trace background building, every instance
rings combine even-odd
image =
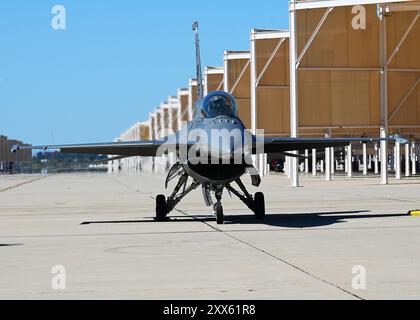
[[[32,160],[32,153],[30,150],[26,150],[16,153],[12,153],[11,150],[14,145],[23,146],[30,146],[25,144],[21,141],[17,140],[9,140],[6,136],[0,135],[0,173],[12,173],[22,171],[24,166],[26,166],[30,164]]]

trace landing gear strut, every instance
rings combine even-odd
[[[214,206],[215,215],[216,215],[217,224],[220,225],[224,224],[224,216],[223,207],[221,203],[222,196],[223,192],[223,188],[218,188],[215,192],[216,199],[217,201],[215,205]]]
[[[168,219],[167,217],[169,213],[173,211],[173,210],[180,201],[191,192],[199,187],[200,183],[194,180],[191,185],[187,188],[188,180],[188,174],[184,173],[181,175],[177,185],[174,190],[171,196],[167,198],[163,195],[158,195],[156,199],[156,216],[155,220],[159,222],[167,221]],[[182,192],[179,191],[183,188]]]
[[[254,197],[249,193],[244,185],[240,179],[238,179],[234,182],[236,182],[240,189],[241,189],[242,193],[241,193],[235,189],[229,184],[226,187],[229,191],[239,198],[249,209],[253,211],[258,221],[259,220],[264,220],[266,216],[265,205],[265,201],[264,194],[260,192],[256,193]]]
[[[256,193],[254,197],[246,190],[246,188],[240,179],[238,179],[235,181],[240,188],[242,193],[238,191],[229,184],[225,186],[227,190],[239,198],[243,202],[253,211],[255,215],[257,220],[264,220],[266,216],[265,205],[265,201],[264,194],[260,192]],[[214,207],[217,223],[220,225],[224,223],[224,215],[222,203],[221,203],[223,191],[223,187],[218,187],[214,190],[217,202]]]

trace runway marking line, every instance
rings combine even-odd
[[[15,189],[28,184],[45,179],[50,176],[45,176],[41,177],[38,177],[38,178],[23,182],[3,189],[0,189],[0,193],[1,193]]]

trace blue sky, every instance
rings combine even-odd
[[[100,142],[111,141],[136,121],[146,120],[151,111],[170,95],[174,95],[178,87],[185,87],[189,78],[194,77],[194,45],[191,27],[193,20],[198,19],[201,25],[202,58],[205,65],[222,65],[224,50],[249,50],[249,33],[252,28],[288,28],[288,0],[255,1],[185,0],[176,1],[160,0],[149,1],[133,0],[71,0],[53,1],[1,0],[0,5],[0,134],[19,139],[34,144]],[[67,16],[67,29],[58,31],[51,28],[52,8],[56,4],[65,5]]]

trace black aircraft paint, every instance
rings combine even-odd
[[[16,152],[20,150],[35,149],[49,150],[56,149],[63,153],[74,153],[114,155],[106,161],[118,160],[135,156],[156,157],[172,152],[177,154],[179,161],[170,169],[166,182],[166,188],[173,179],[179,178],[177,185],[170,196],[160,195],[156,197],[156,221],[166,221],[169,214],[180,202],[184,197],[201,186],[206,206],[213,206],[213,193],[216,200],[214,209],[218,224],[222,224],[224,219],[223,208],[221,202],[224,190],[228,190],[232,194],[236,196],[254,212],[257,219],[265,219],[265,204],[264,195],[260,192],[252,195],[248,192],[241,180],[243,175],[250,174],[254,186],[259,187],[261,182],[258,172],[252,164],[251,157],[260,153],[283,155],[291,157],[302,157],[291,152],[310,149],[324,149],[330,147],[348,146],[352,142],[366,143],[378,141],[393,141],[397,140],[402,143],[408,143],[398,136],[391,139],[378,139],[362,138],[348,139],[276,138],[253,136],[246,129],[238,114],[238,108],[234,97],[228,93],[223,91],[213,92],[204,97],[198,29],[197,21],[192,27],[195,32],[197,67],[198,99],[195,109],[195,117],[186,127],[175,134],[160,140],[148,141],[105,143],[94,144],[21,147],[15,146],[11,151]],[[223,140],[221,132],[227,133],[228,139]],[[216,133],[221,133],[215,138],[211,135]],[[239,190],[233,187],[233,182],[238,186]]]

